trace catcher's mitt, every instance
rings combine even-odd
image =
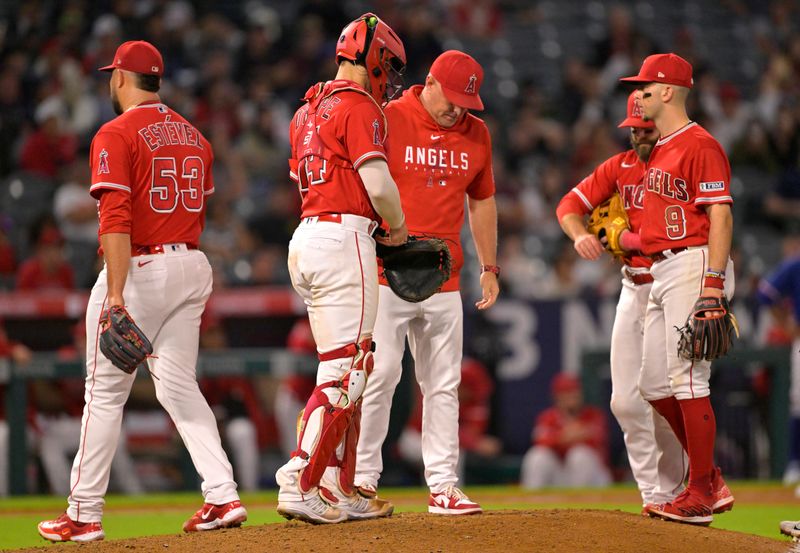
[[[612,255],[620,257],[624,256],[628,253],[621,247],[620,240],[621,235],[624,230],[630,230],[627,214],[623,206],[619,193],[614,193],[611,197],[592,211],[587,226],[587,230],[596,235],[604,246]]]
[[[739,334],[738,323],[729,306],[727,299],[707,296],[700,296],[696,302],[690,314],[684,327],[675,329],[679,332],[678,351],[679,355],[688,360],[712,360],[726,355],[733,343],[733,332],[738,339]]]
[[[154,352],[151,343],[123,306],[113,306],[103,312],[99,322],[103,329],[99,339],[101,352],[117,367],[127,373],[132,374],[141,362]]]
[[[399,246],[386,246],[378,243],[376,248],[377,256],[382,260],[383,274],[394,293],[399,297],[410,302],[420,302],[435,294],[450,277],[452,262],[450,250],[444,240],[437,238],[411,237],[406,243]]]

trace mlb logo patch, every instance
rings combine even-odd
[[[699,188],[700,186],[700,191],[705,192],[709,192],[721,190],[724,190],[725,186],[724,181],[716,181],[714,182],[701,182]]]

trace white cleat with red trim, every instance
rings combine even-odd
[[[451,485],[442,491],[430,494],[428,509],[429,513],[449,515],[456,515],[477,514],[482,512],[480,505],[472,501],[457,486]]]
[[[203,531],[212,530],[223,528],[237,527],[247,520],[247,512],[238,499],[221,505],[216,505],[205,503],[202,508],[195,513],[191,518],[184,523],[183,528],[184,532]]]
[[[63,542],[67,541],[84,542],[103,540],[105,535],[100,522],[92,522],[82,523],[72,520],[65,512],[56,519],[52,520],[43,521],[38,524],[38,532],[43,538],[53,542]]]

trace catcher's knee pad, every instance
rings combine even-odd
[[[292,456],[300,456],[309,462],[304,469],[299,481],[301,492],[307,492],[318,485],[324,471],[351,422],[354,409],[350,403],[343,406],[332,404],[326,390],[340,387],[339,381],[325,383],[316,387],[302,413],[298,431],[298,448]]]
[[[366,386],[367,379],[374,366],[373,354],[375,345],[370,336],[358,344],[351,344],[335,350],[317,355],[321,361],[328,361],[342,358],[353,357],[350,367],[340,381],[340,391],[347,396],[348,404],[355,403],[361,396]]]

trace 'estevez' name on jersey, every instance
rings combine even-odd
[[[203,150],[203,146],[198,132],[194,127],[187,123],[178,121],[170,121],[171,116],[168,115],[163,122],[157,122],[149,125],[138,130],[138,134],[143,138],[151,152],[161,147],[172,145],[184,145],[193,146]]]
[[[469,167],[469,154],[465,152],[458,153],[450,150],[435,148],[415,147],[406,145],[404,164],[416,164],[438,169],[451,169],[463,171],[468,171]]]
[[[649,168],[645,180],[648,192],[653,192],[662,196],[675,199],[682,202],[688,202],[690,198],[687,189],[687,185],[685,180],[680,178],[674,178],[670,173],[658,168]]]

